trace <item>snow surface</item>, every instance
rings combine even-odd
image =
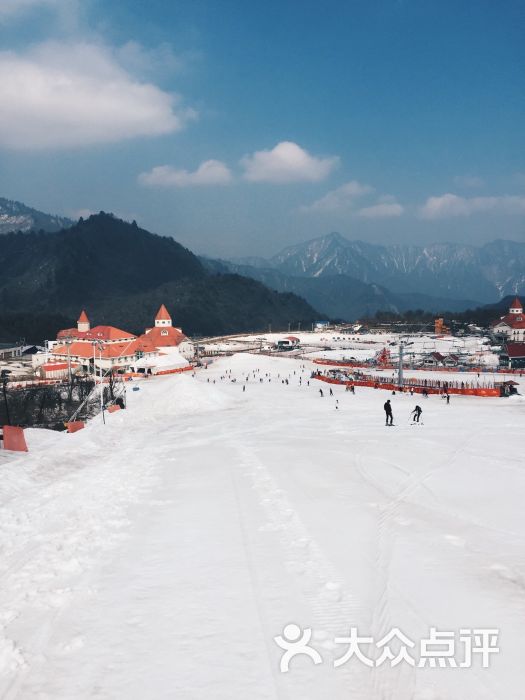
[[[525,607],[525,463],[523,459],[524,399],[452,398],[449,406],[437,396],[422,401],[424,426],[411,426],[408,418],[415,401],[407,395],[391,396],[396,427],[385,429],[382,405],[388,393],[359,387],[354,396],[336,385],[331,398],[326,384],[308,378],[313,364],[286,358],[241,354],[215,360],[207,370],[138,382],[139,391],[128,390],[129,409],[93,421],[86,429],[72,435],[28,430],[29,454],[0,453],[0,698],[8,700],[160,699],[223,700],[279,699],[426,700],[521,700],[525,681],[522,648]],[[354,660],[337,669],[332,664],[345,651],[333,639],[347,634],[351,625],[377,640],[396,626],[416,642],[432,627],[455,632],[467,627],[500,629],[500,653],[492,656],[490,668],[413,668],[405,664],[370,669]],[[293,659],[289,673],[279,673],[281,651],[273,640],[290,621],[313,629],[313,644],[324,660],[315,667],[306,656]]]

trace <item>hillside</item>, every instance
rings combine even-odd
[[[67,218],[47,214],[27,206],[23,203],[3,198],[0,197],[0,235],[14,231],[21,231],[26,232],[32,230],[36,231],[41,230],[48,232],[58,231],[66,227],[73,225],[74,222]]]
[[[0,251],[0,339],[17,340],[20,336],[32,341],[42,340],[42,330],[49,338],[53,336],[64,317],[73,322],[82,307],[86,307],[95,322],[119,325],[138,332],[151,323],[155,312],[162,301],[170,308],[175,322],[192,334],[213,334],[264,329],[270,324],[275,328],[286,328],[289,322],[310,324],[320,316],[302,299],[292,294],[280,294],[253,280],[233,275],[214,274],[205,269],[196,256],[171,238],[157,236],[103,212],[58,233],[14,233],[3,236]]]

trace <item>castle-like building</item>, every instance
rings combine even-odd
[[[523,304],[517,296],[512,303],[507,314],[492,323],[491,328],[493,333],[499,335],[504,335],[508,341],[515,342],[525,342],[525,317],[523,311]]]
[[[163,303],[155,318],[155,326],[146,329],[142,335],[138,336],[113,326],[99,325],[92,327],[86,312],[82,310],[77,322],[77,327],[59,331],[55,342],[50,343],[50,358],[57,362],[72,362],[86,370],[94,369],[134,371],[152,373],[159,371],[168,371],[170,367],[176,368],[185,365],[193,358],[194,350],[193,345],[179,328],[173,326],[171,317]]]

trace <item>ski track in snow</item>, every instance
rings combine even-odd
[[[317,382],[299,384],[301,361],[240,355],[216,361],[206,372],[141,383],[139,392],[129,392],[129,410],[109,417],[105,427],[98,418],[83,431],[70,435],[28,430],[29,455],[2,455],[0,493],[0,699],[5,700],[186,698],[224,700],[347,698],[375,700],[519,700],[525,680],[519,658],[520,620],[525,612],[525,527],[520,504],[525,486],[525,468],[519,456],[525,402],[518,397],[510,400],[457,399],[448,407],[434,397],[424,404],[425,423],[418,432],[401,423],[394,431],[382,431],[384,393],[361,388],[354,397],[335,387],[335,397],[319,398]],[[417,641],[432,626],[457,632],[461,626],[502,627],[501,654],[492,660],[492,669],[417,669],[403,664],[370,669],[354,661],[334,670],[333,663],[345,651],[332,640],[347,633],[351,625],[377,640],[396,626]],[[273,640],[290,621],[313,629],[313,645],[323,654],[322,666],[297,658],[288,674],[278,673],[280,653]],[[393,396],[397,416],[412,409],[413,397]],[[230,368],[238,382],[220,379]],[[243,378],[249,373],[247,391],[242,393]]]

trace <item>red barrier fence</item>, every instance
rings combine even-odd
[[[377,378],[361,377],[354,380],[344,380],[320,374],[314,374],[311,378],[334,384],[361,386],[392,391],[420,393],[437,394],[463,395],[489,397],[500,397],[501,393],[499,387],[483,386],[478,387],[468,386],[462,387],[449,386],[445,388],[432,385],[413,384],[407,379],[403,387],[389,380],[382,378]]]
[[[191,365],[185,367],[166,370],[157,371],[153,376],[165,375],[185,372],[186,371],[190,371],[194,369],[195,368]]]

